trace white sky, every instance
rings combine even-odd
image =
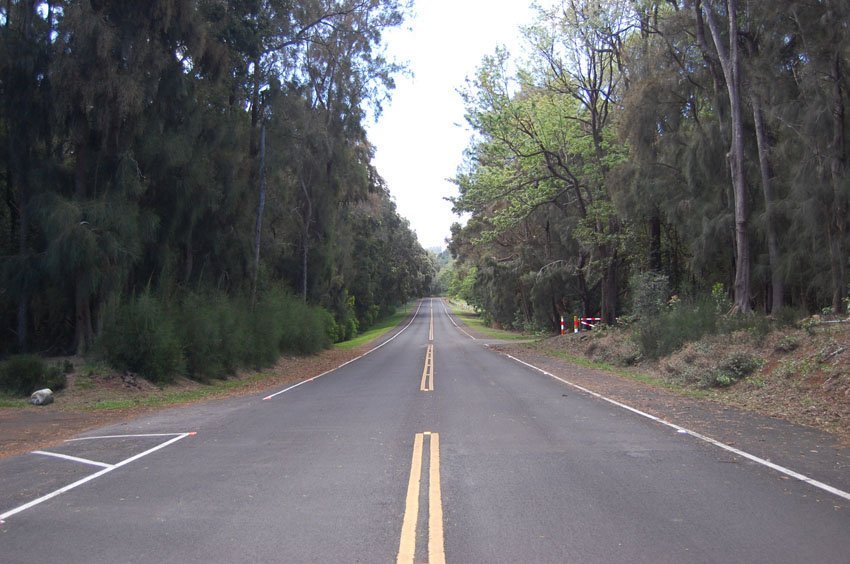
[[[460,220],[451,212],[451,204],[442,198],[457,195],[456,186],[447,180],[455,176],[472,133],[466,129],[463,105],[457,90],[473,75],[483,56],[493,53],[498,45],[506,45],[512,54],[519,50],[519,26],[530,23],[533,16],[528,0],[417,0],[414,17],[403,26],[386,34],[389,58],[408,64],[413,77],[398,77],[396,87],[378,122],[368,127],[369,139],[377,148],[374,163],[387,184],[396,202],[400,215],[409,220],[423,248],[444,247],[452,223]]]

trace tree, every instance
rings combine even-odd
[[[742,86],[742,67],[739,43],[738,11],[736,0],[725,0],[724,7],[728,22],[727,35],[724,39],[715,14],[717,2],[706,0],[704,7],[700,0],[696,0],[694,7],[699,37],[703,16],[710,30],[716,55],[724,76],[730,109],[730,128],[731,136],[730,149],[728,157],[734,196],[736,255],[734,290],[736,309],[743,313],[751,312],[749,218],[746,175],[744,163],[744,134]]]

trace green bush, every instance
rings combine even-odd
[[[327,324],[322,314],[324,310],[308,305],[298,298],[286,293],[282,293],[272,297],[278,301],[277,309],[282,312],[279,320],[280,326],[280,335],[278,343],[278,351],[301,354],[313,354],[327,348],[330,343],[327,332]],[[356,324],[356,319],[352,314],[352,318]]]
[[[234,373],[244,362],[248,345],[245,336],[249,329],[249,320],[245,313],[247,304],[240,304],[223,294],[189,294],[182,299],[177,325],[179,335],[186,360],[187,374],[192,378],[203,381],[209,378],[222,378]]]
[[[181,298],[172,315],[167,314],[160,300],[148,292],[121,306],[108,318],[100,344],[106,360],[116,368],[134,371],[153,381],[166,382],[185,371],[188,376],[199,381],[227,377],[243,367],[258,369],[273,365],[282,353],[313,354],[327,347],[338,337],[339,329],[331,314],[323,309],[308,305],[285,289],[273,288],[263,293],[253,309],[247,299],[219,293],[200,294],[188,293]]]
[[[335,343],[341,341],[338,339],[339,333],[339,327],[331,313],[324,309],[320,309],[318,313],[323,324],[326,337],[329,343]]]
[[[631,277],[629,284],[632,297],[632,316],[642,320],[650,320],[665,311],[669,294],[669,282],[666,276],[650,272],[638,274]]]
[[[305,304],[302,300],[283,289],[272,289],[264,294],[252,314],[250,363],[257,367],[272,365],[282,353],[313,354],[328,347],[333,341],[332,336],[339,336],[339,326],[329,324],[327,312],[323,309]]]
[[[688,303],[678,302],[657,315],[648,319],[642,320],[634,335],[635,341],[643,358],[655,359],[668,355],[682,347],[685,343],[695,341],[706,335],[714,334],[717,330],[718,316],[714,303],[710,300],[703,300],[698,302]]]
[[[786,353],[794,351],[798,348],[800,344],[799,340],[796,336],[792,335],[785,335],[778,341],[775,347],[775,352],[781,352]]]
[[[729,386],[751,374],[756,370],[761,367],[763,363],[762,359],[748,353],[742,352],[738,352],[732,354],[721,361],[715,369],[705,374],[700,381],[700,386],[705,388],[714,387],[725,387]]]
[[[136,372],[153,382],[171,382],[178,375],[184,373],[185,363],[181,343],[178,337],[174,322],[158,299],[146,292],[119,306],[106,320],[100,344],[107,361],[116,368]]]
[[[14,355],[0,365],[0,389],[8,393],[19,396],[27,396],[37,389],[49,388],[55,392],[66,387],[66,376],[58,366],[48,367],[44,360],[35,355]]]
[[[43,383],[38,385],[36,389],[43,388],[48,388],[55,392],[64,389],[67,385],[67,375],[59,365],[54,365],[47,368],[42,381]]]

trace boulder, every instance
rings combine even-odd
[[[54,402],[54,397],[53,392],[48,388],[38,390],[33,392],[30,398],[30,402],[34,405],[47,405]]]

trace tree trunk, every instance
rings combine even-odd
[[[87,287],[85,272],[77,272],[74,280],[75,288],[75,346],[76,354],[81,355],[85,354],[93,341],[93,332],[91,320],[91,301],[88,292],[83,289]],[[87,197],[88,190],[87,179],[89,151],[88,132],[84,116],[81,116],[79,129],[77,133],[78,137],[75,144],[74,196],[77,203],[82,204]]]
[[[741,68],[738,44],[737,9],[735,0],[726,0],[726,10],[728,18],[729,48],[725,46],[710,3],[706,11],[706,18],[724,74],[730,103],[731,117],[731,144],[728,156],[734,194],[736,254],[734,288],[734,298],[735,308],[742,313],[751,313],[750,262],[748,214],[744,160],[744,137],[741,89]]]
[[[193,235],[191,227],[187,235],[185,243],[184,266],[184,276],[183,278],[185,286],[190,282],[194,264],[194,252],[192,239]]]
[[[835,52],[831,80],[833,84],[833,129],[832,150],[830,167],[833,192],[833,202],[828,230],[829,236],[830,260],[833,290],[832,301],[832,308],[835,313],[844,313],[846,309],[845,299],[848,293],[846,268],[848,258],[845,249],[845,240],[847,235],[848,211],[847,183],[845,119],[845,108],[842,87],[843,76],[841,63],[842,59],[840,53]]]
[[[587,260],[587,256],[585,252],[580,252],[579,257],[579,261],[577,269],[577,279],[582,307],[579,316],[587,316],[590,310],[590,292],[587,284],[587,280],[584,271]]]
[[[19,216],[18,251],[21,258],[27,256],[27,233],[29,229],[28,194],[28,190],[26,180],[19,183],[21,192],[19,200]],[[18,348],[19,352],[25,352],[28,344],[28,325],[27,321],[29,296],[26,288],[22,288],[18,303],[17,316],[17,334]]]
[[[649,220],[650,241],[649,244],[649,267],[653,272],[660,273],[662,269],[661,236],[661,221],[658,213],[656,209]]]
[[[618,260],[616,250],[608,261],[603,275],[602,286],[602,295],[601,314],[602,322],[609,325],[613,325],[616,321],[616,314],[619,290],[618,279]]]
[[[256,301],[260,255],[260,249],[262,226],[262,218],[264,210],[266,195],[266,178],[265,163],[266,141],[266,131],[265,124],[262,124],[260,132],[259,159],[259,197],[256,215],[255,227],[254,250],[254,256],[252,278],[252,293],[251,298],[252,308],[256,305]]]
[[[29,130],[17,132],[20,136],[20,146],[16,152],[13,142],[14,132],[9,132],[9,159],[18,158],[17,169],[18,185],[18,255],[23,260],[28,254],[28,239],[30,212],[29,207],[30,192],[29,171],[33,141]],[[22,70],[31,76],[34,71],[35,64],[32,47],[33,37],[33,24],[36,6],[34,0],[30,0],[23,3],[21,15],[23,37],[30,50],[27,56],[15,63],[23,68]],[[20,352],[25,352],[28,346],[28,326],[29,294],[28,289],[23,287],[19,296],[17,311],[17,344]],[[11,5],[8,5],[7,18],[11,21]],[[23,109],[27,114],[32,115],[32,107]],[[13,108],[7,105],[8,114],[11,118]]]
[[[76,354],[83,355],[87,352],[93,340],[93,330],[90,299],[80,282],[81,277],[78,276],[75,300],[75,344]]]
[[[302,223],[302,285],[301,292],[303,301],[306,302],[308,295],[308,269],[309,247],[309,230],[312,219],[312,203],[306,183],[301,179],[302,190],[305,198],[306,208]]]
[[[751,92],[751,98],[759,159],[761,179],[765,204],[765,227],[771,276],[771,295],[770,312],[776,313],[782,308],[784,301],[784,284],[782,274],[780,270],[780,252],[775,222],[776,221],[773,188],[773,171],[770,159],[770,145],[766,133],[761,102],[757,94]]]

